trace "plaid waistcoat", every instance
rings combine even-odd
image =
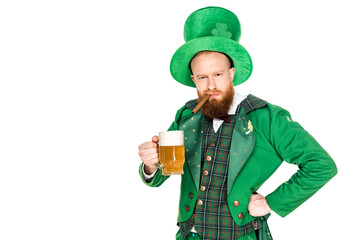
[[[254,230],[254,223],[251,222],[243,226],[238,226],[234,221],[227,205],[227,180],[229,164],[229,155],[233,130],[236,120],[234,120],[243,106],[247,112],[254,110],[267,104],[265,102],[250,95],[237,107],[236,115],[230,115],[230,123],[223,122],[219,129],[214,133],[212,121],[206,121],[203,132],[201,151],[201,170],[200,187],[196,207],[191,218],[185,222],[179,223],[183,238],[188,235],[193,225],[203,240],[209,239],[237,239],[249,233]],[[197,104],[196,99],[185,104],[187,107],[193,109]]]

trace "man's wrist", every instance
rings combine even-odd
[[[148,175],[153,175],[157,170],[158,169],[156,165],[150,166],[144,164],[144,172]]]
[[[151,180],[155,175],[157,171],[157,166],[153,172],[152,170],[150,174],[149,175],[149,170],[148,172],[146,168],[149,166],[147,166],[144,164],[143,163],[142,172],[143,170],[143,175],[145,180]]]

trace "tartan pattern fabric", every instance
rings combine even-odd
[[[229,211],[226,198],[227,194],[227,175],[229,160],[229,154],[231,141],[231,137],[234,124],[234,116],[230,116],[230,124],[223,123],[217,132],[215,134],[212,125],[212,121],[206,121],[202,144],[202,172],[200,184],[200,189],[205,186],[205,190],[200,190],[197,201],[203,201],[202,205],[197,204],[195,210],[195,225],[199,235],[203,239],[237,239],[240,231],[239,226],[235,224]],[[204,175],[204,171],[208,171],[208,175]],[[215,146],[211,146],[210,143],[215,144]],[[211,160],[207,160],[210,156]]]
[[[242,103],[244,106],[247,114],[252,111],[258,109],[262,108],[267,106],[267,102],[261,99],[256,97],[256,96],[249,94],[247,97]]]
[[[255,230],[253,221],[241,227],[235,223],[227,206],[227,176],[229,160],[229,155],[233,129],[236,121],[234,116],[238,115],[240,109],[244,106],[246,113],[267,106],[266,102],[250,94],[239,105],[235,115],[230,115],[230,123],[223,122],[219,130],[215,133],[212,126],[212,121],[206,121],[204,131],[202,145],[202,170],[199,194],[197,201],[202,200],[202,205],[197,204],[193,214],[188,221],[179,223],[182,236],[184,238],[189,234],[194,224],[198,233],[202,239],[237,239]],[[197,104],[197,100],[192,100],[185,104],[187,108],[194,109]],[[205,170],[208,171],[208,175],[203,174]],[[210,156],[211,160],[206,159]]]

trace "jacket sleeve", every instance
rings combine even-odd
[[[297,172],[287,181],[282,184],[273,192],[266,196],[266,200],[272,210],[282,217],[284,217],[294,210],[313,195],[333,177],[337,174],[337,168],[334,162],[327,152],[323,149],[315,139],[296,122],[292,121],[290,114],[285,110],[273,105],[270,108],[272,118],[270,125],[270,140],[277,152],[284,161],[292,164],[296,164],[299,168]]]
[[[145,184],[151,187],[158,187],[162,185],[169,177],[170,176],[163,176],[161,171],[162,170],[158,169],[155,175],[152,179],[146,180],[145,179],[143,173],[143,163],[141,163],[139,169],[139,173],[142,180]],[[185,108],[185,106],[183,107],[177,111],[174,122],[171,125],[167,131],[178,130],[178,124],[180,120],[180,118]]]

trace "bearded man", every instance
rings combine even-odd
[[[333,160],[308,132],[291,119],[289,112],[252,95],[242,96],[234,91],[234,87],[247,80],[251,73],[252,67],[251,59],[247,52],[238,42],[240,35],[240,24],[235,14],[225,9],[216,7],[208,7],[196,11],[189,16],[185,24],[185,44],[174,54],[171,64],[171,72],[176,81],[186,85],[197,88],[198,99],[187,102],[178,112],[169,130],[184,130],[185,157],[184,172],[182,176],[178,220],[179,230],[175,239],[272,239],[266,220],[272,211],[284,217],[308,199],[338,172]],[[139,145],[139,154],[141,158],[140,175],[146,185],[159,187],[169,176],[163,176],[157,166],[159,159],[157,147],[158,136],[154,136],[151,141]],[[300,168],[291,178],[265,197],[257,192],[261,185],[273,174],[283,161],[296,165]],[[210,96],[208,101],[203,105],[200,112],[193,113],[194,108],[206,96]]]

